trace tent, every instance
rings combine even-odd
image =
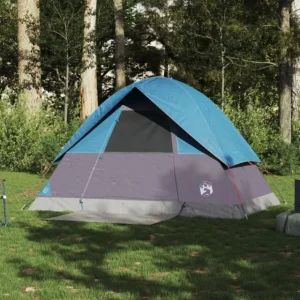
[[[132,84],[118,91],[104,102],[83,124],[55,158],[58,165],[52,176],[31,206],[29,210],[69,211],[74,212],[51,219],[60,220],[107,222],[137,224],[153,224],[179,215],[230,218],[243,218],[248,215],[280,203],[255,165],[259,158],[234,126],[217,106],[204,95],[188,85],[171,78],[153,77]]]

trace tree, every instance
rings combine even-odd
[[[43,73],[42,76],[43,88],[53,95],[52,101],[49,100],[45,103],[47,108],[49,108],[57,114],[64,114],[64,122],[67,123],[73,112],[77,107],[79,96],[80,70],[80,65],[82,58],[83,22],[84,8],[84,0],[71,1],[49,0],[40,0],[41,6],[41,59]]]
[[[114,9],[115,27],[115,68],[116,78],[115,89],[118,90],[126,86],[125,62],[125,44],[124,23],[124,19],[123,0],[113,0]]]
[[[83,49],[83,53],[82,60],[83,70],[81,76],[81,118],[85,118],[92,114],[98,106],[97,76],[97,67],[96,44],[96,22],[97,0],[86,0],[86,4],[84,18],[84,26]]]
[[[17,8],[14,2],[0,0],[0,24],[1,22],[0,31],[0,94],[6,89],[10,89],[17,85],[18,60],[17,51],[18,53],[17,32],[17,25],[15,21],[17,18]]]
[[[98,90],[98,103],[100,103],[114,92],[114,81],[113,77],[114,69],[114,43],[113,43],[115,34],[114,25],[114,16],[113,5],[112,1],[99,1],[97,8],[96,48],[97,50],[97,68]],[[113,76],[108,76],[108,74],[111,75]]]
[[[299,120],[299,116],[300,94],[300,56],[298,55],[294,58],[293,63],[293,68],[292,89],[292,105],[293,109],[292,114],[294,122]],[[298,0],[294,0],[292,4],[292,17],[298,30],[299,30],[300,24],[300,1]]]
[[[291,0],[280,0],[280,17],[281,15],[280,24],[281,32],[280,55],[279,71],[280,99],[280,103],[279,107],[280,115],[280,132],[282,140],[287,143],[291,143],[291,66],[289,52],[289,45],[288,40],[290,33],[290,18]]]
[[[249,97],[245,99],[249,89],[261,96],[262,87],[270,91],[270,86],[276,86],[277,45],[278,35],[278,22],[272,10],[259,0],[216,0],[212,1],[204,0],[198,0],[188,1],[178,0],[174,3],[180,6],[174,16],[174,33],[172,37],[171,47],[173,51],[174,62],[178,70],[173,72],[172,76],[185,81],[201,90],[213,99],[222,107],[226,106],[225,95],[234,100],[234,105],[244,107],[249,103]],[[279,102],[276,98],[276,107]],[[177,39],[175,46],[173,41]]]
[[[40,54],[39,38],[40,32],[40,21],[39,0],[18,0],[18,62],[19,84],[21,90],[20,99],[24,100],[29,111],[33,113],[37,111],[41,106],[42,102],[41,93],[41,77]]]
[[[136,5],[135,1],[127,1],[125,8],[126,46],[125,44],[126,60],[126,77],[128,81],[133,81],[151,76],[155,76],[162,75],[162,67],[164,63],[164,58],[165,54],[164,47],[160,41],[158,35],[156,28],[156,23],[162,24],[161,19],[157,14],[153,12],[153,9],[150,10],[146,1],[140,2]],[[152,8],[156,8],[156,3],[152,2]]]
[[[152,42],[161,52],[161,62],[160,71],[161,75],[165,77],[169,77],[170,70],[172,67],[172,60],[174,57],[174,53],[176,41],[176,36],[174,33],[174,20],[176,20],[174,17],[176,11],[180,11],[180,7],[182,7],[182,2],[178,5],[172,0],[142,0],[141,3],[145,9],[145,13],[147,17],[148,27],[148,31],[153,33],[154,39]]]
[[[157,49],[152,43],[156,38],[154,31],[149,29],[148,15],[137,6],[138,0],[131,0],[124,2],[124,27],[126,28],[125,51],[127,57],[125,66],[126,84],[147,77],[160,74],[160,66],[162,62],[163,49]],[[115,42],[115,22],[114,18],[115,14],[113,1],[100,1],[97,6],[97,27],[96,31],[97,53],[97,66],[98,94],[99,104],[114,92],[116,84],[116,78],[115,74],[116,69],[115,56],[116,51]]]

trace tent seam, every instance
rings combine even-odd
[[[81,137],[68,148],[59,156],[58,156],[54,159],[53,163],[55,162],[71,149],[79,142],[83,139],[92,128],[98,124],[99,126],[99,123],[110,111],[126,97],[136,86],[137,83],[133,83],[131,89],[112,107],[103,115],[102,115],[98,121],[94,124],[87,130],[86,131],[82,137]],[[101,107],[103,110],[103,106],[101,105],[105,104],[106,101],[104,101],[93,113],[90,117],[95,113],[98,111],[101,113]],[[84,124],[83,122],[82,127]],[[80,129],[79,127],[78,132]],[[86,119],[85,123],[87,121]],[[68,144],[64,145],[67,146],[67,145]],[[62,151],[64,149],[63,147]],[[75,131],[75,133],[74,136],[76,133]],[[129,87],[128,85],[127,87]]]
[[[86,136],[88,132],[102,120],[110,111],[126,97],[134,88],[138,88],[136,86],[141,84],[146,79],[136,82],[133,83],[131,89],[109,110],[103,115],[102,115],[100,119],[86,131],[84,135],[77,140],[77,141],[61,154],[58,158],[54,160],[54,162],[58,160],[57,159],[61,157],[67,152],[71,149]],[[106,102],[103,102],[94,112],[95,114],[97,110],[100,111],[100,115],[101,114],[101,110],[103,107],[102,105]],[[158,77],[153,77],[148,79],[148,82],[151,81]],[[79,127],[78,131],[80,129]],[[74,136],[76,134],[75,132]],[[129,87],[128,85],[127,87]],[[124,88],[126,88],[125,86]],[[66,144],[65,146],[67,146]]]
[[[224,161],[224,159],[215,154],[214,153],[214,152],[206,147],[203,146],[202,143],[201,143],[189,133],[185,130],[183,129],[181,125],[176,122],[175,120],[170,117],[177,125],[191,136],[198,142],[206,149],[211,153],[217,158],[221,161],[226,165],[228,164]],[[162,99],[152,94],[148,93],[148,95],[161,101],[162,101]],[[165,113],[163,109],[161,109],[158,105],[154,103],[157,107]],[[138,88],[142,93],[146,96],[143,91]],[[147,96],[152,102],[153,102],[152,99]],[[222,150],[221,152],[223,153]],[[219,145],[218,146],[219,148]]]
[[[92,177],[96,168],[97,163],[102,153],[103,155],[104,151],[104,150],[107,144],[106,142],[111,135],[111,134],[113,130],[116,125],[116,121],[120,116],[122,112],[121,106],[119,109],[119,113],[117,114],[115,119],[108,132],[107,133],[106,137],[102,146],[99,153],[98,154],[94,165],[91,173],[88,180],[83,192],[80,199],[82,202],[82,198],[83,198]]]
[[[198,111],[199,111],[208,127],[220,151],[224,158],[226,158],[226,157],[219,144],[211,128],[200,109],[196,102],[189,92],[183,87],[178,84],[173,78],[171,78],[172,82],[173,82],[187,94],[194,103],[196,106]],[[227,164],[226,161],[225,163]]]

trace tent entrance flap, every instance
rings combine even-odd
[[[173,153],[170,128],[167,117],[163,114],[159,112],[149,111],[123,111],[117,124],[114,129],[106,148],[105,152],[124,152],[122,153],[131,152],[152,152]]]

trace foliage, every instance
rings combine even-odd
[[[257,154],[262,162],[262,167],[266,168],[272,172],[283,175],[291,174],[300,172],[300,142],[299,137],[300,129],[296,123],[294,126],[294,140],[291,145],[285,144],[280,138],[277,124],[278,120],[277,116],[278,112],[275,105],[273,108],[267,107],[261,107],[258,102],[261,98],[266,96],[261,94],[258,97],[254,91],[245,97],[247,104],[243,106],[243,108],[235,106],[236,102],[228,96],[226,97],[227,103],[225,107],[225,112]],[[269,94],[269,100],[270,102],[273,94]],[[257,98],[253,99],[254,94]]]
[[[176,39],[177,43],[171,49],[177,49],[174,63],[178,69],[173,71],[173,75],[201,90],[220,104],[221,98],[221,69],[225,67],[225,88],[235,99],[239,99],[248,89],[259,88],[265,92],[269,89],[277,88],[277,71],[276,67],[277,59],[277,45],[278,41],[277,18],[274,12],[274,8],[268,7],[261,1],[231,1],[217,0],[213,1],[203,0],[196,0],[192,1],[176,1],[186,3],[181,10],[181,14],[177,13],[175,17],[180,19],[175,22],[174,29],[180,37]],[[272,1],[276,9],[276,1],[272,0]],[[261,98],[259,101],[263,102],[267,99]],[[187,74],[186,79],[183,75]],[[259,9],[260,13],[256,14]]]
[[[66,128],[61,119],[55,118],[46,112],[42,112],[37,116],[28,115],[25,108],[19,104],[13,105],[5,101],[0,101],[0,169],[34,172],[43,172],[50,164],[61,148],[73,134],[78,127],[81,121],[75,119]]]
[[[77,108],[79,97],[80,78],[82,47],[83,28],[84,0],[69,1],[47,0],[40,0],[41,14],[41,52],[43,75],[43,86],[46,91],[54,95],[54,100],[51,104],[51,108],[55,111],[57,115],[63,115],[64,105],[67,93],[69,99],[68,103],[69,113],[69,117],[73,117],[75,112],[77,112]]]
[[[0,95],[8,86],[11,88],[16,85],[17,79],[17,28],[17,8],[16,10],[17,1],[15,0],[7,1],[9,0],[0,0]]]
[[[278,65],[280,59],[279,0],[176,0],[172,1],[160,0],[124,0],[125,16],[126,56],[126,70],[128,83],[141,78],[161,74],[165,66],[169,65],[171,77],[184,81],[209,96],[217,105],[221,105],[222,68],[224,68],[225,96],[225,112],[241,132],[260,157],[276,172],[296,171],[297,157],[297,150],[300,144],[298,124],[294,124],[293,137],[293,145],[289,147],[278,145]],[[80,107],[80,83],[84,5],[84,0],[63,1],[55,0],[40,0],[41,24],[40,30],[42,81],[45,112],[36,120],[31,120],[15,105],[18,94],[17,77],[17,0],[0,0],[0,99],[11,102],[15,116],[6,108],[0,112],[0,131],[1,141],[0,150],[3,158],[0,163],[0,168],[37,171],[52,159],[70,134],[77,126]],[[114,92],[114,16],[111,1],[98,1],[96,39],[97,43],[98,91],[100,103]],[[291,33],[285,41],[289,45],[291,58],[299,57],[299,25],[293,15]],[[72,124],[66,128],[61,123],[67,89],[69,98],[69,113],[68,118]],[[9,143],[8,130],[12,131],[13,142]],[[10,158],[6,149],[12,149],[14,154]],[[22,140],[20,131],[27,135]],[[40,142],[33,138],[35,134],[39,137]],[[5,129],[5,121],[10,129]],[[281,164],[286,167],[275,167]],[[22,128],[17,127],[22,122]]]
[[[82,123],[82,120],[78,119],[73,119],[66,127],[62,120],[54,125],[52,125],[38,141],[37,147],[32,157],[32,162],[27,171],[34,172],[44,172],[49,166],[64,145],[65,145]]]
[[[268,152],[271,144],[277,139],[278,132],[277,119],[277,112],[276,107],[262,107],[257,102],[266,95],[257,95],[257,91],[254,90],[245,95],[244,100],[247,104],[240,105],[236,105],[237,102],[228,94],[226,98],[225,113],[234,124],[248,142],[253,148],[256,153],[261,157],[264,158]],[[268,95],[273,97],[276,95]]]
[[[278,134],[276,141],[275,139],[272,144],[270,144],[267,154],[265,154],[264,164],[271,172],[282,175],[291,174],[298,174],[300,171],[300,148],[293,144],[287,144],[281,141]]]

